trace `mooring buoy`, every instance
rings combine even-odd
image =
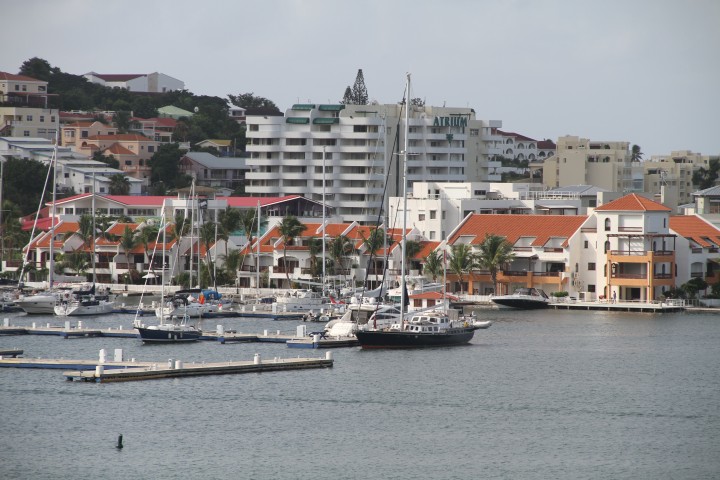
[[[122,449],[123,447],[123,436],[121,433],[118,437],[116,448],[118,449]]]

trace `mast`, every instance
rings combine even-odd
[[[91,253],[92,257],[91,259],[92,263],[93,279],[93,287],[96,283],[96,271],[95,248],[95,237],[96,233],[95,216],[95,172],[93,169],[92,182],[92,198],[91,203],[92,225],[92,246]]]
[[[323,204],[322,209],[322,288],[323,295],[325,291],[326,267],[326,259],[325,261],[326,253],[325,231],[326,213],[326,209],[325,204],[326,200],[326,147],[323,145],[322,170],[323,177],[322,182],[322,200]]]
[[[189,265],[189,281],[188,285],[191,289],[193,285],[193,254],[194,250],[193,246],[194,242],[193,232],[194,224],[194,216],[195,210],[192,204],[195,184],[195,179],[193,178],[191,185],[191,189],[188,198],[188,203],[190,210],[190,242]],[[199,270],[198,275],[199,277]]]
[[[405,121],[403,165],[403,219],[401,247],[401,309],[400,307],[402,323],[404,323],[404,317],[406,305],[405,299],[406,295],[405,273],[406,263],[406,242],[407,214],[407,191],[408,153],[409,143],[408,137],[409,129],[409,109],[410,87],[410,75],[408,72],[407,77],[405,99]]]
[[[163,239],[162,260],[161,269],[162,267],[161,280],[162,284],[161,288],[160,311],[160,323],[163,324],[165,319],[165,310],[164,312],[165,305],[164,300],[165,296],[164,294],[165,290],[166,276],[165,260],[166,246],[166,229],[167,231],[166,219],[165,204],[166,200],[163,198],[163,204],[161,220],[161,224],[163,231]]]
[[[57,154],[59,139],[59,128],[56,134],[56,140],[51,161],[51,167],[53,171],[51,221],[49,255],[49,266],[48,283],[49,289],[53,289],[54,275],[54,243],[55,229],[56,207],[57,183]]]
[[[261,212],[260,205],[260,200],[258,200],[257,205],[257,212],[256,216],[257,222],[257,244],[256,267],[256,286],[258,293],[259,297],[260,285],[260,225],[260,216]]]

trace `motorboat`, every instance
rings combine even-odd
[[[58,302],[60,298],[59,292],[45,292],[28,295],[24,295],[15,300],[15,304],[28,314],[42,314],[53,315],[55,312],[55,306]]]
[[[73,291],[69,297],[65,297],[54,306],[54,314],[60,316],[92,316],[108,314],[113,312],[114,308],[114,303],[109,298],[109,294],[96,294],[96,288],[94,284],[87,290]]]
[[[550,305],[550,300],[548,296],[542,289],[534,288],[517,288],[513,294],[496,296],[491,296],[491,301],[500,306],[518,309],[537,309],[546,308]]]
[[[387,327],[399,321],[401,314],[400,310],[396,305],[379,303],[375,297],[351,297],[350,303],[346,305],[345,313],[339,318],[330,320],[324,327],[325,335],[332,338],[354,336],[358,330],[364,330]]]
[[[286,291],[284,295],[280,295],[276,296],[275,301],[272,305],[272,311],[277,312],[307,312],[311,310],[327,309],[331,307],[332,303],[329,298],[324,296],[320,293],[307,289]]]

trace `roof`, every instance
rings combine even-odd
[[[502,214],[493,215],[481,214],[472,214],[460,225],[448,240],[448,245],[453,245],[461,237],[472,237],[470,244],[479,245],[484,241],[486,235],[496,235],[504,237],[510,243],[514,245],[520,238],[533,238],[531,246],[543,247],[552,238],[564,238],[566,243],[568,238],[578,230],[588,217],[584,216],[556,215],[524,215]]]
[[[720,185],[717,185],[706,189],[695,192],[693,192],[692,196],[720,196]]]
[[[537,149],[542,150],[555,150],[556,148],[556,144],[550,140],[539,140],[541,141],[537,141],[537,146],[536,144]]]
[[[9,72],[0,72],[0,80],[11,81],[37,82],[47,83],[45,81],[26,76],[8,73]],[[14,93],[13,91],[9,93]]]
[[[88,137],[87,140],[104,140],[127,141],[154,142],[154,140],[147,137],[143,135],[137,134],[115,134],[113,135],[93,135]]]
[[[669,212],[672,210],[662,204],[646,198],[634,193],[622,197],[596,208],[595,211],[646,211]]]
[[[579,195],[588,195],[595,196],[599,192],[606,192],[607,190],[600,187],[595,186],[591,185],[569,185],[567,186],[559,187],[549,190],[545,193],[576,193]]]
[[[188,111],[181,108],[170,105],[158,108],[158,112],[162,114],[170,115],[185,116],[192,116],[193,112]]]
[[[115,155],[134,155],[136,154],[132,151],[124,147],[118,143],[115,143],[105,149],[105,151]]]
[[[711,224],[699,217],[695,216],[671,216],[669,220],[669,228],[681,236],[694,242],[703,247],[713,247],[720,246],[720,230]]]
[[[536,140],[526,136],[513,132],[505,132],[498,129],[498,130],[495,131],[500,135],[508,137],[512,137],[518,140],[528,141],[532,141],[535,142]]]
[[[237,157],[218,157],[207,152],[189,152],[183,156],[186,157],[197,163],[212,169],[249,169],[250,167],[246,166],[246,162],[245,158]]]
[[[122,82],[138,78],[148,76],[145,74],[102,74],[91,72],[86,75],[92,75],[105,81],[110,82]]]
[[[207,139],[196,143],[196,145],[206,144],[208,143],[217,145],[225,147],[229,147],[232,144],[231,140],[219,139]]]

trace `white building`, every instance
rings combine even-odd
[[[121,88],[136,92],[145,92],[162,93],[170,91],[183,90],[185,87],[183,82],[168,75],[162,73],[156,72],[148,74],[102,74],[90,72],[83,75],[90,82],[113,88]]]
[[[253,195],[303,195],[321,202],[324,192],[327,201],[345,221],[376,222],[380,206],[387,203],[384,199],[402,194],[403,158],[400,154],[405,145],[404,108],[400,105],[346,105],[298,104],[287,110],[285,116],[247,116],[248,165],[254,169],[247,174],[246,193]],[[408,144],[409,150],[407,176],[408,184],[431,179],[448,182],[480,181],[488,177],[488,158],[497,152],[496,144],[498,140],[492,130],[501,126],[501,122],[476,120],[474,109],[463,108],[411,106]]]

